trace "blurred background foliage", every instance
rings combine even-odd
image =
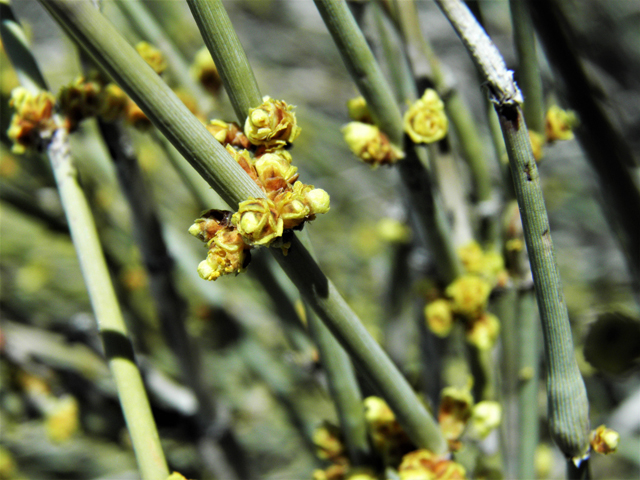
[[[6,132],[11,116],[7,98],[18,82],[5,54],[1,54],[0,258],[2,323],[0,333],[0,478],[119,479],[137,478],[135,462],[111,378],[102,358],[93,315],[47,159],[36,154],[12,155]],[[423,364],[417,337],[422,308],[429,296],[430,253],[415,247],[399,258],[397,246],[381,233],[380,222],[387,218],[405,221],[395,170],[383,168],[373,171],[353,158],[339,130],[348,120],[346,101],[358,94],[312,1],[236,0],[224,2],[264,93],[295,105],[302,132],[292,152],[302,180],[329,191],[332,210],[308,228],[322,268],[415,386],[430,371]],[[159,208],[163,232],[175,262],[178,287],[188,304],[187,326],[201,353],[207,388],[216,405],[218,428],[230,430],[237,440],[251,478],[278,479],[308,478],[321,464],[311,446],[312,431],[324,418],[336,422],[336,414],[312,343],[281,322],[271,299],[251,273],[204,283],[195,271],[206,250],[186,231],[201,211],[171,166],[155,134],[130,131],[148,185]],[[587,384],[593,427],[603,423],[621,432],[621,445],[617,455],[593,458],[594,478],[637,478],[640,474],[640,433],[639,320],[624,259],[601,210],[597,183],[576,140],[549,145],[539,166],[580,365]],[[210,478],[205,449],[197,442],[194,393],[180,384],[177,361],[165,343],[148,288],[147,276],[134,240],[129,210],[93,120],[88,120],[72,137],[72,151],[97,222],[119,297],[134,340],[169,464],[189,478]],[[578,47],[601,90],[606,105],[637,157],[640,152],[640,4],[626,1],[568,0],[562,5],[578,35]],[[420,1],[420,22],[458,91],[463,94],[484,137],[495,184],[502,182],[485,119],[483,92],[468,56],[435,4]],[[29,36],[36,57],[54,93],[82,73],[76,49],[34,0],[17,0],[12,5]],[[154,1],[145,3],[187,60],[204,45],[185,2]],[[507,1],[480,3],[487,29],[511,67],[516,63]],[[541,478],[562,478],[564,463],[543,430],[547,399],[540,381],[541,443],[552,448],[538,454]],[[143,39],[113,1],[103,1],[102,10],[133,45]],[[564,103],[544,60],[541,71],[549,103]],[[234,119],[233,110],[222,91],[209,118]],[[361,22],[375,52],[382,48],[367,9]],[[460,159],[450,159],[469,196],[469,175]],[[464,377],[457,362],[445,364],[445,379]],[[389,292],[399,296],[400,308],[389,321]],[[287,279],[278,273],[279,280],[293,293]],[[373,393],[363,379],[364,394]]]

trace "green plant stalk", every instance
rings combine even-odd
[[[403,145],[404,137],[402,116],[377,62],[347,5],[343,0],[314,0],[321,15],[339,50],[345,64],[360,92],[365,99],[375,122],[394,144]],[[405,147],[406,158],[397,163],[401,179],[409,196],[411,205],[419,214],[425,237],[433,251],[440,278],[445,283],[450,282],[462,273],[462,266],[454,247],[446,213],[437,194],[432,180],[420,161],[415,146],[407,141]]]
[[[519,364],[520,369],[518,395],[519,414],[518,437],[519,441],[518,470],[517,478],[535,478],[535,453],[539,438],[538,397],[539,369],[538,340],[538,327],[535,310],[535,295],[532,288],[519,292],[518,300],[519,340],[520,347],[519,352],[520,359]]]
[[[131,437],[142,478],[146,480],[161,480],[166,478],[169,473],[140,373],[135,362],[133,349],[111,282],[89,206],[77,180],[77,175],[69,150],[67,132],[62,129],[57,129],[47,150],[52,165],[58,188],[87,288],[102,337],[106,357],[117,387],[120,401]]]
[[[589,440],[589,406],[584,382],[581,376],[574,354],[571,329],[550,234],[548,219],[537,168],[531,149],[528,133],[520,105],[522,97],[499,52],[464,4],[458,0],[437,0],[438,5],[447,17],[469,51],[472,58],[486,78],[500,122],[511,166],[512,176],[522,220],[543,330],[547,373],[547,386],[550,432],[556,443],[569,461],[579,463],[588,458]]]
[[[212,108],[211,96],[190,76],[190,66],[182,54],[168,37],[154,16],[150,14],[144,1],[116,0],[116,4],[131,23],[139,35],[160,50],[166,59],[171,73],[181,86],[193,95],[197,96],[200,109],[206,113]]]
[[[599,101],[603,96],[602,89],[590,79],[571,40],[573,32],[559,5],[555,2],[544,0],[529,3],[529,7],[535,28],[539,35],[550,63],[564,83],[566,97],[570,107],[578,113],[581,124],[575,131],[576,136],[599,179],[600,188],[604,198],[605,216],[617,238],[626,257],[637,302],[640,303],[640,229],[637,222],[640,217],[640,189],[634,180],[632,171],[636,166],[634,155],[621,133],[609,117]]]
[[[32,93],[36,94],[40,91],[44,91],[48,90],[46,82],[30,50],[27,38],[18,20],[14,17],[12,9],[8,1],[2,1],[0,4],[0,33],[2,40],[4,49],[8,56],[22,86],[26,88]]]
[[[135,51],[102,16],[87,3],[64,0],[42,1],[42,5],[76,42],[82,48],[102,66],[136,102],[150,119],[230,206],[235,207],[248,197],[260,198],[264,194],[234,160]],[[379,390],[396,414],[398,419],[416,445],[438,452],[446,451],[446,444],[437,425],[421,403],[407,382],[322,272],[298,239],[294,237],[289,255],[285,257],[278,251],[272,251],[285,271],[299,289],[303,297],[314,309]]]
[[[518,61],[518,82],[524,96],[523,112],[528,128],[540,134],[544,134],[545,129],[544,118],[544,102],[542,84],[536,50],[535,37],[533,27],[525,2],[517,0],[509,0],[513,28],[513,32]]]
[[[232,104],[241,126],[243,126],[250,109],[259,106],[263,101],[253,72],[240,41],[220,0],[205,1],[201,0],[188,0],[188,3],[205,43],[213,58],[225,86],[233,86],[227,93]]]

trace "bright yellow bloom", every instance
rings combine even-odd
[[[238,212],[233,215],[232,222],[236,225],[238,232],[242,235],[246,242],[252,245],[260,245],[267,246],[277,238],[282,236],[283,230],[283,220],[279,218],[275,204],[270,200],[263,198],[251,199],[240,203]]]
[[[198,267],[198,272],[201,278],[211,281],[214,281],[221,276],[233,273],[239,273],[245,269],[250,259],[250,246],[245,243],[243,238],[237,230],[231,227],[227,227],[217,232],[210,242],[210,246],[206,260],[202,261]]]
[[[79,428],[79,408],[77,400],[69,394],[56,400],[55,404],[50,411],[47,411],[45,425],[47,435],[51,441],[58,443],[68,440]]]
[[[480,438],[485,438],[489,433],[500,425],[502,417],[502,407],[498,402],[492,401],[482,401],[473,406],[472,414],[470,422],[476,432]]]
[[[451,284],[447,287],[446,292],[447,296],[452,300],[453,311],[458,314],[470,319],[476,319],[484,310],[488,300],[491,289],[490,283],[478,276],[466,274],[459,277]]]
[[[339,428],[327,422],[323,422],[320,426],[316,428],[313,434],[313,442],[317,449],[317,455],[320,459],[327,460],[337,463],[345,456],[346,452],[344,445],[341,438],[341,433]]]
[[[453,313],[451,307],[450,302],[444,299],[437,299],[426,305],[424,312],[428,328],[436,335],[440,337],[444,337],[448,336],[453,326]]]
[[[392,164],[404,157],[404,153],[390,142],[385,134],[380,131],[378,127],[360,122],[351,122],[341,129],[345,140],[352,152],[363,161],[370,164],[375,167],[385,164]]]
[[[447,387],[442,391],[438,419],[439,424],[445,438],[452,446],[459,439],[466,427],[468,421],[472,416],[473,399],[468,388]]]
[[[572,129],[576,126],[577,120],[575,113],[569,110],[564,110],[556,105],[553,105],[547,110],[545,120],[545,129],[546,141],[551,143],[560,140],[572,140],[574,136]]]
[[[457,463],[447,459],[445,456],[437,455],[430,451],[425,449],[421,449],[409,453],[404,456],[398,470],[400,480],[462,480],[466,479],[466,473],[464,467]]]
[[[367,123],[373,123],[371,115],[368,108],[365,100],[363,96],[358,96],[347,101],[347,107],[349,116],[353,121]]]
[[[414,143],[432,143],[442,139],[446,136],[448,128],[448,121],[444,109],[444,104],[434,89],[427,89],[421,98],[412,104],[404,116],[404,130],[410,137]]]
[[[144,41],[138,43],[135,47],[138,53],[153,70],[158,74],[162,74],[167,67],[167,63],[161,51],[150,44]]]
[[[619,433],[614,430],[608,428],[604,425],[601,425],[595,430],[591,432],[591,437],[590,441],[592,449],[595,451],[602,454],[607,454],[615,452],[618,446],[620,438]]]
[[[212,95],[216,95],[222,86],[222,81],[213,59],[207,47],[205,46],[198,51],[190,68],[190,75],[194,78]]]
[[[34,95],[25,88],[17,86],[12,92],[11,99],[9,105],[15,109],[7,135],[14,144],[11,150],[15,153],[24,153],[27,148],[37,148],[43,138],[49,138],[57,126],[52,117],[55,100],[54,96],[47,92],[42,91]]]
[[[268,149],[279,148],[283,147],[292,142],[297,138],[301,130],[297,125],[296,117],[292,107],[282,100],[275,100],[265,96],[261,105],[256,108],[250,109],[244,127],[245,134],[251,143],[259,146],[263,146]]]
[[[484,311],[481,316],[476,319],[470,320],[471,323],[468,326],[466,334],[466,338],[468,342],[475,346],[480,350],[489,350],[495,345],[500,331],[500,324],[498,318],[494,315]]]

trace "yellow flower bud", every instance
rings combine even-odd
[[[251,143],[255,145],[262,146],[269,149],[285,147],[287,143],[291,143],[296,139],[299,134],[301,129],[297,125],[295,114],[293,112],[293,106],[288,105],[283,101],[271,99],[270,97],[265,96],[261,105],[256,108],[250,109],[244,127],[245,134]]]
[[[499,426],[501,422],[502,408],[500,404],[494,401],[481,401],[473,407],[470,423],[480,438],[484,438],[493,430]]]
[[[49,138],[57,126],[52,116],[55,97],[48,92],[42,91],[35,95],[22,87],[16,87],[12,92],[9,105],[15,109],[7,135],[14,144],[11,150],[15,153],[24,153],[27,148],[37,148],[43,138]]]
[[[484,258],[484,254],[480,246],[477,242],[473,241],[458,249],[457,252],[467,273],[481,274],[483,270]]]
[[[471,394],[467,388],[446,387],[442,392],[439,410],[438,419],[439,424],[445,438],[451,444],[455,442],[462,434],[472,413],[473,401]]]
[[[310,209],[304,201],[304,198],[296,195],[290,191],[286,191],[275,197],[273,201],[276,207],[279,217],[283,222],[283,229],[285,230],[294,228],[303,223],[309,216],[311,214]]]
[[[114,121],[123,115],[129,102],[129,98],[126,94],[120,87],[113,83],[110,83],[102,88],[100,93],[98,115],[100,115],[102,119],[108,122]]]
[[[347,101],[347,107],[349,116],[353,121],[367,123],[373,123],[371,115],[368,108],[365,100],[363,96],[358,96]]]
[[[453,325],[453,314],[449,300],[439,299],[426,305],[424,312],[428,328],[436,335],[440,337],[445,337],[449,335]]]
[[[537,163],[543,158],[544,154],[543,148],[545,144],[545,137],[542,135],[532,130],[529,130],[529,135],[533,156]]]
[[[79,408],[77,400],[69,394],[56,400],[55,405],[46,414],[45,428],[48,436],[51,441],[58,443],[68,440],[79,428]]]
[[[158,74],[162,74],[167,67],[167,63],[161,51],[156,48],[150,44],[143,41],[138,43],[135,47],[138,53],[153,70]]]
[[[190,68],[190,75],[197,80],[207,91],[213,95],[217,95],[222,85],[222,81],[219,74],[213,59],[207,47],[205,46],[198,51]]]
[[[412,233],[410,227],[403,222],[392,218],[387,217],[380,220],[377,224],[377,232],[381,239],[389,243],[406,244],[411,240]]]
[[[480,350],[489,350],[495,345],[500,331],[500,324],[498,318],[490,313],[484,312],[479,318],[472,320],[468,327],[466,334],[466,338],[468,342],[475,346]]]
[[[444,104],[434,89],[426,89],[421,99],[411,105],[409,109],[404,116],[404,130],[410,137],[414,143],[432,143],[442,139],[446,136],[448,127],[448,121],[444,111]]]
[[[491,287],[487,281],[477,276],[468,274],[460,277],[447,287],[446,294],[452,301],[453,311],[458,314],[464,316],[469,319],[477,318],[485,309],[491,289]]]
[[[404,153],[397,147],[390,143],[386,135],[380,131],[378,127],[360,122],[351,122],[342,128],[342,132],[345,140],[352,152],[364,162],[370,164],[374,167],[385,164],[392,164],[404,157]]]
[[[317,428],[315,430],[313,434],[313,442],[317,449],[317,455],[320,459],[329,460],[337,464],[342,457],[345,457],[345,448],[341,437],[341,433],[339,428],[325,421]]]
[[[198,272],[202,279],[214,281],[221,276],[233,273],[238,273],[244,271],[250,260],[250,246],[245,243],[242,237],[235,228],[229,226],[216,232],[215,236],[210,240],[210,248],[206,259],[198,265]]]
[[[267,193],[274,192],[287,188],[289,184],[293,184],[298,177],[297,171],[297,167],[291,165],[287,158],[277,153],[266,153],[255,160],[254,167],[257,173],[258,177],[262,183]]]
[[[239,125],[234,122],[228,123],[217,119],[211,121],[206,127],[209,132],[223,145],[230,145],[245,149],[249,148],[251,145],[249,141],[240,128]]]
[[[100,108],[101,100],[101,85],[95,82],[88,81],[83,77],[79,77],[74,82],[69,85],[62,87],[58,95],[59,108],[66,119],[67,124],[66,126],[69,131],[73,131],[83,119],[91,117],[97,114]]]
[[[595,430],[591,432],[591,441],[590,439],[591,446],[596,453],[607,454],[615,452],[618,446],[620,438],[619,433],[614,430],[608,428],[604,425],[601,425]]]
[[[204,242],[209,242],[221,229],[226,228],[230,225],[232,213],[228,211],[218,210],[213,209],[203,213],[201,217],[195,220],[193,225],[189,229],[189,233]]]
[[[545,120],[545,129],[546,141],[550,143],[560,140],[570,140],[574,137],[572,129],[577,125],[577,119],[575,113],[569,110],[564,110],[556,105],[553,105],[547,110]]]
[[[330,196],[324,189],[315,188],[306,193],[305,198],[310,209],[312,215],[321,214],[327,213],[330,209]]]
[[[264,198],[250,199],[239,204],[239,211],[233,215],[232,221],[236,226],[239,232],[247,242],[252,245],[262,245],[267,246],[277,238],[282,236],[283,230],[283,220],[278,217],[276,206],[272,201]]]
[[[421,449],[409,453],[404,456],[398,470],[400,480],[462,480],[466,478],[466,473],[462,465],[447,459],[444,455],[437,455],[430,451],[425,449]]]

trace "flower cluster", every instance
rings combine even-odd
[[[448,130],[448,120],[444,111],[444,104],[434,89],[427,89],[421,98],[412,104],[404,116],[404,129],[414,143],[421,144],[426,144],[433,143],[445,137]]]
[[[13,143],[12,151],[19,154],[25,152],[27,148],[38,148],[43,138],[49,138],[56,128],[56,123],[53,117],[53,109],[56,99],[49,93],[44,91],[34,94],[22,87],[16,87],[12,92],[9,105],[15,109],[7,135]]]
[[[326,191],[298,181],[297,167],[291,165],[292,157],[283,147],[296,138],[300,131],[291,107],[284,102],[264,96],[264,103],[257,108],[251,109],[243,132],[237,124],[214,120],[206,127],[265,194],[264,198],[250,198],[240,203],[237,213],[226,212],[222,223],[216,218],[222,229],[205,218],[198,219],[188,231],[207,243],[210,250],[206,261],[200,264],[198,271],[203,279],[214,280],[222,275],[242,271],[248,263],[248,251],[255,246],[280,246],[285,254],[289,245],[282,237],[292,230],[302,228],[304,223],[329,210],[329,196]],[[213,210],[218,217],[223,214]],[[208,228],[214,230],[205,235]],[[225,245],[220,244],[223,238]]]
[[[457,250],[466,272],[449,285],[445,290],[446,298],[433,299],[425,308],[425,316],[427,324],[431,331],[440,337],[448,337],[456,317],[464,322],[467,341],[481,350],[487,350],[493,347],[497,338],[500,326],[497,317],[486,311],[487,302],[492,289],[497,286],[504,286],[508,279],[502,255],[497,252],[484,252],[477,243],[473,242]]]
[[[378,397],[372,396],[365,399],[364,403],[365,407],[365,418],[373,445],[388,465],[397,465],[403,456],[415,448],[407,435],[398,422],[393,412],[384,400]]]
[[[404,152],[397,146],[391,143],[388,138],[377,126],[373,125],[373,119],[368,109],[365,99],[360,96],[348,101],[347,106],[350,118],[354,120],[343,127],[342,131],[345,141],[354,155],[364,162],[375,168],[381,165],[390,165],[395,163],[404,157]]]
[[[462,480],[466,479],[466,472],[463,466],[453,461],[448,459],[446,455],[438,455],[426,449],[421,449],[412,452],[404,456],[398,470],[400,480]]]

